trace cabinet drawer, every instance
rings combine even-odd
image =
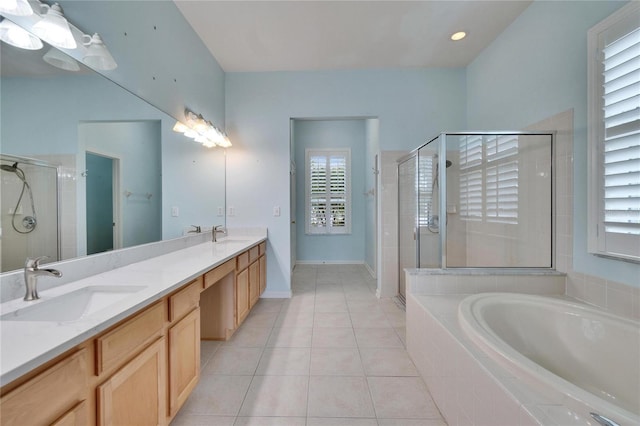
[[[206,273],[204,277],[204,289],[208,288],[219,281],[235,269],[235,260],[232,259]]]
[[[259,255],[261,256],[265,254],[266,252],[266,242],[261,242],[263,243],[260,243],[258,247],[259,247]]]
[[[203,283],[201,276],[186,286],[175,294],[169,297],[169,321],[172,322],[182,317],[198,306]]]
[[[12,391],[0,399],[0,408],[3,425],[21,425],[50,424],[62,417],[77,404],[88,397],[88,371],[86,349],[82,349],[59,362]]]
[[[151,307],[102,336],[96,339],[96,355],[97,359],[96,368],[96,374],[99,375],[104,371],[116,366],[130,356],[137,350],[142,349],[143,345],[161,334],[166,316],[164,307],[164,303],[159,303]]]
[[[238,255],[236,258],[237,262],[236,271],[240,271],[246,268],[249,264],[249,253],[248,251]]]
[[[259,255],[259,246],[253,246],[249,251],[249,263],[253,263],[254,261],[258,259]]]

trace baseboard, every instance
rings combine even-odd
[[[364,265],[368,272],[370,273],[371,277],[375,279],[376,277],[375,271],[371,269],[371,268],[368,263],[365,262]]]
[[[287,291],[273,291],[265,290],[265,291],[260,297],[265,299],[270,298],[291,298],[292,294],[291,290]]]

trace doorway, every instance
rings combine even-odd
[[[119,210],[117,205],[118,199],[114,195],[119,193],[119,159],[86,151],[86,222],[87,254],[95,254],[120,248],[119,234],[120,222],[118,215]]]

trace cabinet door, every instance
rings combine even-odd
[[[259,276],[260,294],[264,293],[266,289],[266,255],[264,255],[260,257],[259,262]]]
[[[84,426],[89,424],[89,410],[86,401],[82,401],[56,421],[50,426]]]
[[[176,414],[198,382],[200,374],[200,309],[198,307],[169,329],[169,414],[171,418]]]
[[[165,337],[157,340],[141,353],[114,374],[105,382],[97,388],[97,417],[99,426],[124,425],[164,425],[166,420],[166,360]]]
[[[238,327],[249,313],[249,272],[248,268],[236,274],[236,327]]]
[[[1,397],[0,402],[1,425],[16,425],[21,426],[28,425],[51,424],[62,417],[77,404],[88,398],[89,392],[87,383],[89,375],[86,349],[82,349],[60,361],[12,391]]]
[[[259,299],[260,295],[259,278],[259,262],[255,260],[249,267],[249,290],[250,304],[250,308],[254,306]]]

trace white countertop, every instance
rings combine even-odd
[[[133,293],[105,308],[77,321],[68,322],[18,321],[0,320],[0,386],[7,384],[46,362],[103,331],[125,318],[160,299],[183,285],[258,243],[266,240],[266,235],[244,235],[220,239],[220,244],[210,242],[204,243],[139,262],[40,292],[40,301],[25,302],[21,299],[9,301],[0,305],[0,314],[6,314],[88,286],[145,286],[143,290]],[[237,242],[223,244],[224,240]]]

